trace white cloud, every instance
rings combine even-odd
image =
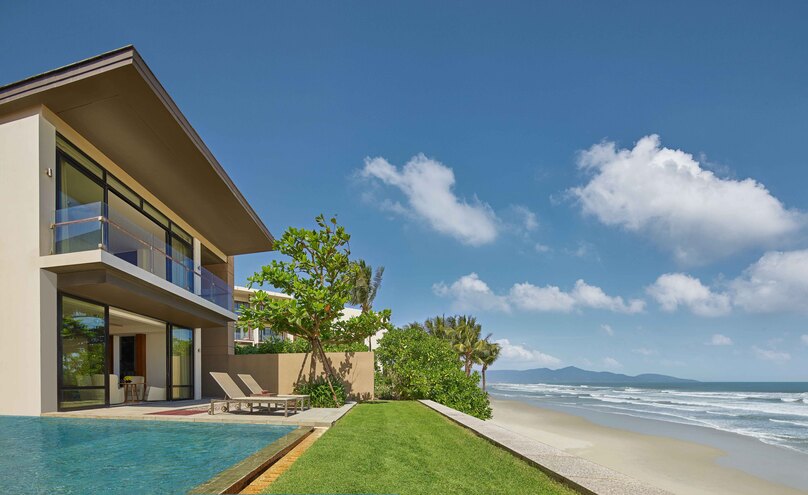
[[[644,311],[645,301],[632,299],[627,302],[620,296],[609,296],[599,287],[586,284],[583,280],[578,280],[572,291],[566,292],[556,286],[539,287],[526,282],[514,284],[506,295],[497,295],[475,272],[461,277],[450,285],[441,282],[433,285],[433,291],[436,295],[452,299],[453,308],[457,310],[479,309],[508,312],[513,308],[525,311],[548,312],[560,312],[567,313],[577,309],[599,309],[628,314],[634,314]]]
[[[572,292],[573,297],[579,306],[599,309],[603,309],[615,312],[630,314],[638,313],[643,311],[645,306],[645,302],[638,299],[633,299],[625,303],[622,297],[616,296],[609,296],[599,287],[586,284],[583,280],[578,280]]]
[[[657,354],[657,351],[652,349],[644,348],[636,348],[638,349],[633,349],[632,352],[645,356],[649,356]]]
[[[571,189],[572,195],[577,198],[585,214],[594,216],[603,224],[620,227],[650,238],[682,263],[698,264],[752,247],[770,246],[799,230],[804,222],[803,213],[788,209],[761,184],[752,179],[739,180],[723,179],[704,169],[692,155],[680,150],[662,148],[657,134],[640,138],[633,149],[617,149],[614,142],[606,142],[595,145],[580,154],[578,166],[594,175],[586,185]]]
[[[586,258],[591,258],[597,261],[600,261],[600,257],[596,248],[591,244],[587,242],[583,241],[579,241],[576,248],[572,249],[567,247],[564,251],[568,255],[583,259]]]
[[[700,280],[691,276],[680,273],[671,273],[662,275],[650,286],[646,289],[648,294],[659,303],[664,311],[673,312],[681,306],[687,308],[695,314],[702,316],[721,316],[729,313],[731,309],[730,297],[726,294],[714,292],[708,287],[702,284]]]
[[[471,203],[457,197],[454,192],[455,176],[451,168],[420,153],[407,163],[400,170],[383,158],[366,158],[364,167],[361,172],[362,177],[376,179],[387,185],[397,187],[407,199],[407,206],[386,200],[379,205],[385,210],[418,218],[426,222],[435,230],[458,239],[462,243],[474,246],[486,244],[494,241],[498,234],[498,220],[491,207],[475,198]]]
[[[729,346],[733,345],[732,339],[724,335],[720,334],[714,334],[709,341],[705,343],[706,345],[719,346]]]
[[[483,281],[479,277],[476,273],[471,273],[460,278],[449,286],[441,282],[433,285],[433,290],[436,295],[443,297],[451,297],[453,301],[452,305],[454,310],[458,311],[473,310],[478,309],[483,310],[510,311],[510,307],[505,297],[501,296],[495,295],[488,285]]]
[[[531,232],[536,230],[539,225],[537,215],[528,208],[521,205],[513,205],[512,208],[514,212],[520,220],[521,226],[525,231]]]
[[[515,306],[521,310],[543,312],[568,312],[572,311],[576,304],[574,298],[569,294],[562,291],[559,287],[553,286],[539,287],[526,282],[524,283],[518,283],[513,285],[508,295],[508,300]]]
[[[731,282],[730,286],[735,304],[750,312],[757,312],[761,313],[787,311],[808,312],[808,250],[800,250],[785,252],[767,252],[756,262],[746,269],[742,275]]]
[[[764,349],[754,346],[752,349],[758,359],[782,363],[790,360],[792,356],[788,353],[769,349]]]
[[[791,251],[771,251],[766,253],[757,261],[745,269],[741,275],[724,284],[725,290],[717,291],[703,284],[699,279],[683,273],[671,273],[660,276],[655,283],[647,288],[647,293],[658,302],[664,311],[674,311],[680,307],[685,307],[695,314],[703,316],[721,316],[729,313],[734,306],[751,313],[795,312],[808,313],[808,249]]]
[[[515,344],[511,344],[508,339],[501,339],[494,341],[501,346],[500,359],[505,362],[546,367],[555,367],[560,365],[562,361],[558,358],[527,347],[523,345]]]
[[[623,367],[621,363],[615,359],[611,357],[605,357],[603,360],[603,366],[607,368],[615,369]]]
[[[546,253],[552,250],[549,246],[540,243],[536,243],[534,247],[535,250],[540,253]]]
[[[801,336],[801,340],[804,345],[808,345],[808,334],[805,334]]]
[[[610,325],[606,324],[601,324],[600,326],[600,330],[605,334],[611,337],[614,336],[614,331]]]

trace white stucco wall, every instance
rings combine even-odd
[[[165,333],[148,333],[146,336],[146,372],[147,386],[165,387],[166,383],[166,337]]]
[[[0,386],[0,415],[38,415],[43,412],[55,411],[57,399],[56,390],[56,275],[39,269],[39,256],[48,252],[50,248],[49,222],[54,210],[55,196],[55,177],[48,177],[46,169],[55,169],[55,129],[36,111],[0,122],[0,196],[2,203],[0,210],[0,312],[3,324],[0,330]]]

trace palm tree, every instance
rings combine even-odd
[[[426,320],[423,326],[427,333],[438,338],[449,340],[449,335],[452,329],[451,325],[453,324],[453,317],[448,318],[444,316],[437,316]]]
[[[477,359],[476,355],[478,345],[481,340],[481,325],[477,323],[475,317],[462,315],[450,318],[452,324],[450,326],[452,330],[449,335],[453,347],[458,354],[467,376],[470,376],[474,364]],[[482,340],[487,340],[491,336],[490,334]]]
[[[372,267],[363,260],[359,260],[355,263],[355,268],[352,281],[353,285],[351,293],[351,303],[360,306],[362,314],[372,310],[372,306],[381,284],[384,271],[384,267],[378,267],[374,273]],[[371,337],[368,337],[368,350],[371,350]]]
[[[479,341],[476,347],[475,355],[477,363],[482,365],[482,387],[485,392],[486,389],[486,374],[487,368],[497,360],[501,350],[500,344],[488,341],[488,337],[486,339]]]

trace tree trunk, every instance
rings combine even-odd
[[[482,368],[482,386],[483,390],[486,391],[486,373],[487,365],[484,364]]]
[[[309,353],[308,353],[310,360],[309,382],[312,383],[316,377],[316,363],[315,359],[316,353],[315,348],[313,342],[310,342],[310,346],[311,348]]]
[[[331,367],[321,343],[318,339],[312,341],[312,350],[314,353],[315,345],[319,352],[323,362],[324,368],[326,375],[326,379],[334,401],[335,405],[339,403],[334,389],[331,381],[331,377],[333,374],[333,370]]]

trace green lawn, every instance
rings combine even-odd
[[[311,446],[269,489],[268,493],[309,494],[363,493],[386,494],[571,494],[575,492],[553,481],[536,468],[484,440],[417,402],[396,401],[359,404]]]

